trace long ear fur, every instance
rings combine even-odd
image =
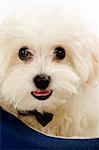
[[[92,53],[91,56],[92,67],[93,69],[89,74],[88,79],[86,83],[89,84],[93,84],[99,81],[99,43],[97,46],[97,50],[96,48],[95,52]]]

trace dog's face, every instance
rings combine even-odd
[[[0,53],[0,75],[1,79],[0,84],[2,97],[10,103],[13,104],[14,108],[20,110],[31,110],[36,109],[40,111],[48,110],[48,112],[67,101],[69,96],[79,93],[80,88],[85,84],[90,82],[96,80],[97,61],[98,61],[96,53],[97,45],[91,36],[86,33],[83,28],[79,21],[77,21],[76,17],[72,16],[66,12],[59,11],[57,12],[52,12],[45,14],[41,15],[41,14],[35,16],[35,14],[31,15],[31,14],[16,16],[11,17],[7,22],[2,25],[1,30]]]

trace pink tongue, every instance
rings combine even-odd
[[[49,91],[34,91],[32,92],[36,95],[43,95],[41,94],[45,95],[49,94]]]

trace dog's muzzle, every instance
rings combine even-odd
[[[52,94],[53,91],[49,89],[48,88],[50,81],[50,76],[49,76],[45,74],[40,74],[36,76],[35,76],[33,80],[34,83],[37,89],[38,90],[34,91],[31,92],[32,96],[39,100],[45,100],[49,98]]]

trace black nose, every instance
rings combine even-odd
[[[43,90],[47,88],[50,82],[50,76],[49,76],[45,74],[40,74],[36,76],[35,76],[34,80],[33,80],[35,84],[38,89]]]

